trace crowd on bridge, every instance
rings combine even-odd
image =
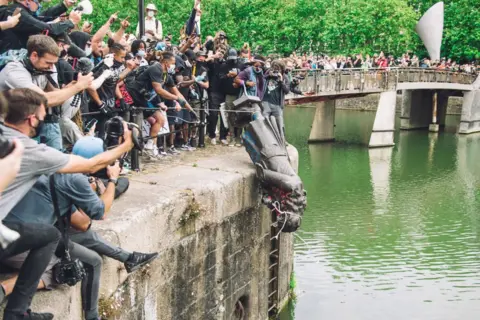
[[[220,112],[231,113],[235,99],[245,94],[258,97],[262,102],[262,115],[275,117],[279,126],[283,129],[283,110],[286,93],[303,94],[297,87],[302,77],[292,76],[294,59],[268,60],[260,54],[252,53],[248,44],[236,49],[229,45],[228,34],[220,30],[215,35],[201,35],[201,0],[197,0],[182,29],[174,36],[163,29],[159,12],[154,4],[147,4],[144,33],[129,34],[130,22],[113,13],[101,26],[94,26],[83,17],[92,13],[91,3],[62,0],[43,11],[39,0],[0,0],[0,220],[0,264],[10,272],[0,282],[0,302],[8,298],[2,319],[53,319],[53,314],[30,311],[30,304],[37,289],[52,289],[59,285],[80,283],[84,319],[102,319],[98,308],[102,255],[121,262],[128,274],[156,259],[159,254],[128,251],[106,241],[91,228],[94,220],[105,220],[115,199],[127,191],[129,184],[128,173],[138,152],[143,161],[154,162],[176,157],[181,153],[195,152],[202,135],[207,134],[210,145],[242,146],[242,130],[229,125]]]
[[[470,74],[478,74],[480,71],[480,63],[474,61],[462,63],[461,64],[449,58],[444,57],[439,60],[432,60],[427,57],[420,59],[417,55],[409,53],[405,53],[400,57],[395,57],[392,55],[386,55],[383,51],[372,56],[368,54],[364,55],[360,53],[353,55],[334,55],[336,56],[306,54],[298,56],[295,52],[288,58],[293,61],[296,69],[301,69],[316,70],[316,69],[329,71],[333,70],[350,69],[365,69],[363,70],[378,68],[378,69],[399,68],[416,68],[442,70],[456,72],[462,72]]]

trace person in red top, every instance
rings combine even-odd
[[[381,52],[379,58],[377,60],[377,64],[378,68],[379,68],[383,69],[388,67],[388,61],[385,56],[383,52]]]

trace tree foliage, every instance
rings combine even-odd
[[[202,36],[214,35],[216,31],[223,30],[228,34],[230,43],[239,48],[246,41],[253,47],[261,45],[265,52],[288,54],[294,51],[334,54],[370,53],[382,51],[389,54],[398,55],[408,50],[416,52],[424,52],[424,48],[414,30],[415,24],[421,16],[437,0],[202,0]],[[469,59],[480,58],[480,16],[478,8],[478,0],[445,0],[445,24],[444,41],[442,49],[445,56],[458,59],[463,58]],[[159,10],[158,18],[162,21],[165,33],[171,33],[176,37],[190,14],[194,0],[183,0],[167,1],[153,0]],[[119,11],[119,18],[129,17],[133,25],[129,31],[134,32],[137,20],[137,2],[129,0],[106,1],[102,0],[92,0],[95,9],[93,14],[89,19],[94,22],[97,29],[114,12]]]

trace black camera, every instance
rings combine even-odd
[[[292,84],[295,85],[299,85],[304,79],[305,81],[305,76],[301,74],[299,74],[295,76],[292,80]]]
[[[57,263],[53,268],[53,274],[55,281],[59,284],[66,284],[70,286],[74,286],[75,285],[86,277],[86,272],[82,262],[78,259],[71,260],[70,258],[64,258],[61,262]]]
[[[14,149],[14,144],[9,140],[5,137],[3,136],[3,132],[0,128],[0,159],[2,159],[4,158],[11,153]]]
[[[124,121],[119,115],[108,120],[105,124],[105,131],[106,135],[104,140],[107,149],[109,149],[119,145],[120,143],[120,139],[124,134]],[[132,130],[132,139],[134,144],[134,148],[141,151],[143,148],[143,140],[141,131],[137,125],[133,123],[127,122],[128,129]]]
[[[280,77],[280,73],[277,71],[273,71],[269,73],[268,78],[274,79],[278,79]]]

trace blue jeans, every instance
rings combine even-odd
[[[48,122],[50,123],[44,123],[44,124],[40,133],[39,138],[39,142],[42,143],[46,144],[48,146],[63,152],[63,148],[62,137],[59,123],[54,123]]]
[[[282,107],[268,102],[263,101],[262,103],[263,109],[263,113],[262,113],[264,117],[270,119],[271,115],[272,116],[274,117],[276,121],[281,134],[284,139],[285,137],[284,126],[283,109]]]

